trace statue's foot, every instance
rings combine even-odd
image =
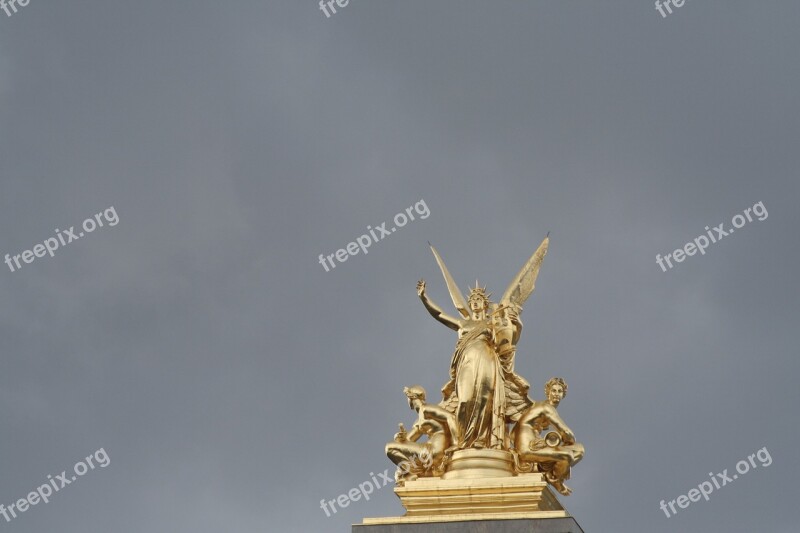
[[[553,485],[559,493],[565,496],[567,496],[571,495],[572,491],[572,489],[567,486],[562,482],[555,482],[557,483],[553,483]]]

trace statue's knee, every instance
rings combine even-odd
[[[579,461],[583,458],[585,453],[585,449],[583,445],[577,443],[576,448],[574,454],[574,458],[575,462]]]

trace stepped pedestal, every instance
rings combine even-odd
[[[402,517],[365,518],[362,525],[353,525],[353,533],[439,533],[452,532],[479,533],[491,531],[501,533],[525,532],[558,533],[583,533],[582,529],[560,504],[541,473],[517,474],[500,472],[500,476],[488,477],[494,466],[503,467],[489,458],[485,464],[483,472],[487,477],[474,478],[460,478],[456,460],[444,478],[418,478],[394,489],[407,511]],[[471,461],[481,460],[472,456]],[[470,468],[474,475],[476,469]]]

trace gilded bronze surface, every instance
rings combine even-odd
[[[576,443],[574,434],[561,418],[556,409],[566,394],[568,384],[561,378],[553,378],[545,384],[546,401],[535,401],[532,406],[523,413],[513,430],[515,450],[518,458],[522,463],[518,463],[518,469],[523,471],[537,465],[540,471],[546,473],[547,480],[563,495],[571,495],[571,489],[564,484],[564,479],[569,479],[571,467],[582,459],[584,452],[583,444]],[[555,431],[549,431],[542,439],[541,432],[548,430],[551,425]]]
[[[406,520],[456,519],[461,516],[477,513],[483,516],[511,518],[546,513],[567,515],[548,488],[548,484],[565,496],[572,492],[564,483],[570,476],[572,467],[583,458],[584,449],[556,410],[568,391],[563,378],[551,378],[545,385],[545,399],[534,401],[529,398],[529,383],[513,370],[522,327],[520,316],[523,305],[532,293],[550,241],[547,236],[508,287],[498,302],[493,302],[487,290],[476,282],[465,299],[437,250],[431,246],[457,313],[449,314],[428,296],[424,279],[417,282],[417,293],[424,307],[436,320],[457,333],[456,345],[451,358],[449,379],[442,388],[443,399],[437,406],[427,403],[425,390],[417,385],[403,389],[409,405],[419,416],[408,433],[400,423],[400,430],[386,446],[386,455],[398,466],[396,491],[407,511]],[[377,519],[389,524],[394,519]]]

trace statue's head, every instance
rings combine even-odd
[[[485,287],[479,287],[477,280],[474,288],[471,288],[468,298],[468,305],[473,314],[473,315],[478,314],[482,311],[484,312],[488,310],[490,302],[489,298],[491,295],[487,293]]]
[[[418,407],[415,407],[415,404],[422,405],[425,403],[426,397],[425,389],[419,385],[415,385],[410,387],[404,387],[403,392],[407,396],[410,409],[418,410]]]
[[[568,387],[564,379],[559,377],[553,377],[546,382],[545,387],[545,393],[548,400],[552,405],[557,406],[563,399],[566,396]]]

